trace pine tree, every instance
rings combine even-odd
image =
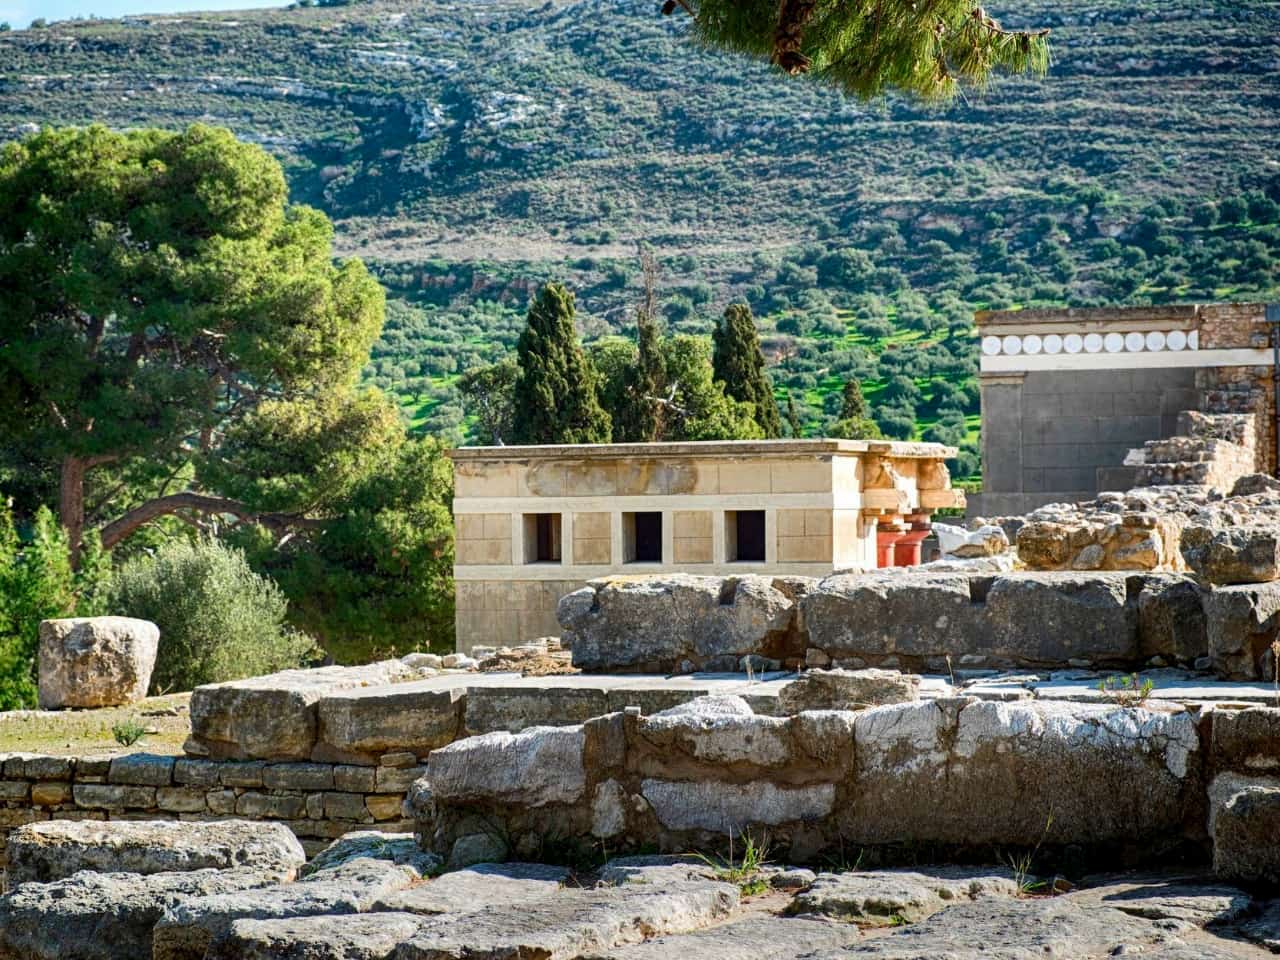
[[[517,360],[520,371],[515,387],[515,406],[512,427],[513,442],[529,444],[606,443],[611,439],[610,415],[600,406],[596,388],[596,375],[583,352],[574,327],[574,295],[559,283],[547,283],[539,292],[529,309],[526,328],[520,335],[517,346]]]
[[[950,101],[966,86],[983,88],[995,72],[1045,74],[1049,63],[1048,30],[1006,30],[973,0],[933,0],[924,4],[895,0],[873,3],[848,3],[817,0],[785,0],[769,3],[734,0],[665,0],[662,11],[691,16],[693,36],[707,46],[764,58],[789,75],[811,73],[851,94],[867,100],[896,89],[930,101]]]
[[[723,318],[713,331],[713,373],[715,380],[723,382],[728,396],[754,405],[754,418],[767,438],[781,437],[781,418],[770,380],[764,369],[765,364],[751,310],[746,304],[731,304],[725,311]]]

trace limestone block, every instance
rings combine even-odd
[[[1262,662],[1269,652],[1270,645],[1280,633],[1280,581],[1263,584],[1245,584],[1213,588],[1203,596],[1209,656],[1215,673],[1223,680],[1253,680],[1263,677]]]
[[[303,881],[260,888],[250,892],[234,891],[186,899],[166,910],[155,927],[152,960],[202,960],[213,945],[229,935],[233,922],[242,919],[292,918],[319,915],[357,914],[369,910],[378,899],[405,887],[419,878],[417,871],[385,860],[359,859],[316,872]]]
[[[1184,530],[1182,538],[1182,554],[1189,567],[1210,583],[1227,585],[1271,582],[1280,579],[1280,531],[1272,526],[1233,526],[1216,530],[1210,527],[1192,526]]]
[[[1074,843],[1084,848],[1133,843],[1154,854],[1177,841],[1199,804],[1196,786],[1202,762],[1195,718],[1188,713],[1062,702],[990,702],[967,699],[876,707],[854,714],[856,775],[852,802],[839,821],[844,838],[857,843],[892,842],[906,836],[914,840],[972,847]]]
[[[713,536],[712,529],[713,514],[709,511],[673,511],[673,532],[676,539],[709,539]],[[786,511],[779,511],[780,517]]]
[[[154,926],[167,909],[187,898],[263,887],[279,880],[278,875],[249,868],[230,869],[202,869],[191,872],[141,875],[135,873],[86,871],[49,883],[27,884],[0,898],[0,955],[27,960],[138,960],[152,957]]]
[[[484,909],[503,908],[519,909],[525,903],[555,896],[571,874],[567,868],[549,865],[516,862],[512,863],[481,863],[446,873],[428,882],[381,897],[374,906],[378,910],[413,913],[419,915],[456,914],[469,913]]]
[[[156,796],[156,805],[158,809],[168,812],[187,813],[198,813],[206,811],[206,794],[203,789],[179,787],[162,787],[157,789]]]
[[[607,952],[608,960],[686,960],[692,956],[703,960],[759,960],[763,958],[789,958],[819,956],[844,956],[843,950],[855,944],[864,936],[856,925],[804,918],[748,915],[711,928],[619,947]]]
[[[22,776],[35,780],[67,780],[71,778],[73,767],[73,759],[68,757],[42,756],[26,757],[22,764]]]
[[[262,793],[255,791],[248,791],[238,796],[235,809],[237,815],[254,819],[270,818],[288,820],[305,816],[305,798],[298,795],[275,795]]]
[[[581,723],[610,711],[605,687],[568,687],[551,682],[540,683],[534,677],[519,686],[493,686],[477,685],[468,691],[465,707],[465,728],[468,735],[504,730],[514,733],[532,726],[566,726]]]
[[[1215,813],[1213,829],[1214,853],[1214,873],[1221,878],[1239,883],[1280,885],[1280,817],[1280,788],[1260,785],[1248,785],[1239,790]]]
[[[1000,526],[986,525],[971,532],[963,528],[940,523],[933,523],[932,530],[938,539],[940,548],[944,556],[953,556],[963,558],[969,558],[990,556],[1006,552],[1010,546],[1008,536]]]
[[[306,859],[296,837],[281,824],[234,821],[206,822],[136,821],[54,821],[23,826],[8,835],[7,866],[10,884],[32,881],[47,882],[67,877],[80,870],[113,871],[148,874],[216,868],[250,867],[288,879]]]
[[[455,801],[480,800],[537,807],[551,803],[574,803],[582,797],[586,782],[583,755],[585,736],[582,726],[560,728],[536,727],[515,734],[495,732],[462,740],[432,752],[428,760],[426,775],[435,796]]]
[[[73,787],[74,802],[80,807],[113,810],[121,810],[127,808],[145,809],[154,806],[156,788],[151,787],[76,782]]]
[[[1150,574],[1143,577],[1143,585],[1138,597],[1138,623],[1140,654],[1145,660],[1158,655],[1170,662],[1191,663],[1208,653],[1208,628],[1203,607],[1203,589],[1189,576],[1178,574]]]
[[[421,919],[407,914],[377,913],[373,914],[340,914],[264,920],[244,919],[234,921],[226,935],[211,945],[203,960],[385,960],[399,954],[398,945],[408,940],[421,924]]]
[[[121,617],[92,617],[41,621],[39,629],[38,673],[38,698],[42,709],[106,707],[135,702],[145,697],[154,665],[159,641],[159,629],[150,621]]]
[[[1215,770],[1245,773],[1280,774],[1280,708],[1266,707],[1253,707],[1245,710],[1219,709],[1212,712],[1212,762]]]
[[[175,765],[175,757],[147,754],[131,754],[112,759],[108,774],[108,781],[112,783],[150,786],[168,786],[172,781],[172,772]]]
[[[768,654],[786,643],[794,620],[794,602],[770,578],[759,576],[724,578],[668,574],[648,577],[617,577],[595,581],[561,599],[557,613],[562,630],[562,641],[572,647],[574,665],[588,671],[658,669],[674,670],[683,662],[699,665],[716,658],[734,658],[757,653]]]
[[[987,594],[985,606],[985,627],[992,635],[994,651],[1026,662],[1043,663],[1064,663],[1074,658],[1098,662],[1135,660],[1138,655],[1137,613],[1127,602],[1127,580],[1125,574],[1025,573],[996,577]],[[981,639],[970,649],[980,653]]]
[[[834,784],[826,783],[791,787],[779,786],[767,781],[738,784],[715,781],[673,781],[646,779],[641,784],[641,794],[651,806],[660,823],[671,831],[706,831],[722,835],[740,835],[747,830],[824,818],[831,814],[835,798]]]
[[[969,900],[1018,897],[1022,893],[1013,872],[1005,868],[933,867],[923,871],[907,870],[876,870],[847,873],[822,873],[810,886],[795,897],[788,909],[792,913],[824,916],[860,924],[883,925],[918,922],[946,907]]]
[[[395,659],[359,667],[333,667],[285,671],[272,675],[199,687],[193,692],[190,705],[192,737],[214,759],[309,760],[316,740],[317,703],[326,696],[359,687],[379,686],[418,678],[418,671]]]
[[[441,865],[438,858],[419,849],[413,835],[408,833],[387,833],[377,830],[349,831],[316,854],[299,872],[299,876],[304,878],[360,859],[383,860],[410,867],[422,877],[437,873]]]
[[[872,573],[829,576],[812,588],[800,602],[800,622],[808,637],[808,646],[820,650],[832,657],[902,654],[925,656],[969,652],[981,613],[971,601],[970,577],[961,574]]]
[[[791,761],[793,754],[789,718],[755,715],[742,697],[708,695],[639,720],[638,734],[645,747],[664,757],[688,756],[705,763],[718,765],[747,764],[759,767],[783,767]]]
[[[376,772],[371,766],[339,765],[333,768],[333,787],[340,791],[366,793],[373,792],[376,786]]]
[[[711,537],[705,538],[676,538],[673,542],[673,548],[674,562],[678,564],[701,563],[712,563],[714,559],[714,544]]]
[[[33,784],[31,788],[31,802],[38,806],[55,806],[69,801],[72,795],[71,784],[67,782],[46,781]]]
[[[327,763],[281,763],[267,765],[263,771],[263,787],[274,790],[323,790],[332,789],[334,785],[334,767]]]
[[[785,685],[779,693],[779,705],[781,713],[792,714],[814,710],[854,710],[862,707],[914,701],[919,698],[920,676],[889,670],[837,670],[809,670]]]

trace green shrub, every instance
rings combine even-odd
[[[162,545],[153,557],[141,557],[127,562],[118,573],[113,592],[113,610],[119,614],[150,620],[160,628],[160,645],[151,684],[152,691],[190,690],[201,684],[243,678],[300,665],[315,648],[311,640],[286,625],[287,600],[273,581],[254,573],[241,551],[211,539],[175,540]]]

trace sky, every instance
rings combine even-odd
[[[0,22],[8,22],[15,30],[27,27],[33,19],[62,20],[78,17],[118,18],[126,15],[148,13],[175,13],[197,11],[248,9],[286,6],[289,0],[0,0]]]

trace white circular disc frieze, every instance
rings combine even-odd
[[[1199,340],[1198,331],[1193,331],[1188,335],[1187,342],[1187,347],[1191,350],[1198,350]]]
[[[1042,350],[1043,346],[1043,340],[1039,335],[1033,334],[1022,337],[1023,350],[1026,354],[1033,355],[1039,354]]]
[[[1145,346],[1145,337],[1140,332],[1131,332],[1125,336],[1124,344],[1126,352],[1139,352],[1143,350]]]
[[[1007,335],[1002,340],[1002,352],[1007,355],[1011,356],[1015,356],[1021,353],[1022,349],[1021,339],[1017,336],[1013,335]]]
[[[1067,354],[1079,354],[1084,347],[1084,339],[1078,334],[1073,333],[1066,335],[1063,339],[1063,348]]]
[[[987,336],[982,339],[981,347],[983,355],[990,356],[994,356],[999,354],[1001,349],[1001,342],[999,337],[995,336]]]
[[[1062,337],[1056,334],[1050,334],[1044,337],[1043,344],[1043,349],[1046,354],[1055,355],[1061,353],[1064,345]]]
[[[1096,333],[1089,333],[1084,338],[1084,348],[1087,353],[1099,353],[1103,348],[1104,342],[1102,336]]]
[[[1145,339],[1145,346],[1148,351],[1159,351],[1164,350],[1166,343],[1166,337],[1164,333],[1159,331],[1151,331],[1146,334]]]
[[[1106,335],[1104,339],[1104,348],[1107,353],[1119,353],[1124,347],[1124,337],[1118,333],[1114,332]]]
[[[1182,330],[1175,330],[1167,334],[1166,343],[1169,350],[1176,351],[1181,351],[1185,349],[1187,345],[1187,336]]]

